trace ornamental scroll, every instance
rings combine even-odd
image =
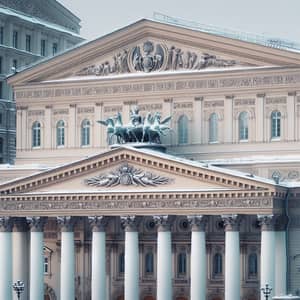
[[[233,66],[238,63],[234,60],[227,60],[208,53],[197,53],[193,51],[184,51],[180,48],[175,46],[169,46],[159,43],[155,43],[149,40],[139,45],[135,46],[130,49],[124,49],[116,54],[110,59],[106,60],[99,64],[91,65],[82,69],[74,75],[80,76],[89,75],[104,76],[112,74],[132,73],[137,72],[143,72],[147,73],[155,71],[174,70],[199,70],[211,67],[226,67]]]
[[[102,174],[85,180],[84,183],[91,186],[102,187],[113,187],[119,185],[123,185],[127,186],[131,185],[140,186],[155,186],[170,183],[171,179],[148,172],[145,172],[130,165],[125,163],[115,170],[107,174]]]

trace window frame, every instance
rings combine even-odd
[[[91,146],[91,123],[88,119],[84,119],[81,123],[81,147],[87,147]]]
[[[34,121],[32,127],[31,126],[32,132],[32,148],[40,148],[41,146],[41,123],[38,121]]]
[[[276,110],[275,110],[271,112],[271,140],[279,140],[281,137],[281,123],[282,115],[280,111]]]
[[[25,41],[25,48],[27,52],[32,52],[31,41],[31,36],[30,34],[26,34]]]
[[[209,137],[208,139],[209,143],[218,143],[219,141],[218,133],[219,135],[218,128],[218,120],[219,122],[218,114],[215,112],[214,112],[210,114],[209,119]]]
[[[238,123],[238,127],[239,133],[238,131],[239,137],[239,141],[248,141],[249,137],[249,113],[245,111],[243,111],[239,114]]]
[[[188,144],[189,140],[189,120],[186,114],[182,114],[178,119],[178,126],[177,124],[178,132],[178,143],[179,145],[183,145]]]
[[[18,49],[18,43],[19,45],[18,41],[19,37],[18,38],[19,33],[18,35],[18,30],[13,30],[12,34],[13,34],[12,40],[12,44],[13,48]]]
[[[56,125],[56,146],[59,147],[64,147],[65,145],[65,122],[63,120],[59,120]]]

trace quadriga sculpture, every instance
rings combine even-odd
[[[171,116],[168,117],[161,121],[160,113],[156,112],[153,116],[149,111],[144,119],[141,115],[140,116],[138,107],[134,107],[130,112],[130,122],[124,126],[120,112],[114,117],[107,118],[106,120],[102,120],[96,121],[99,123],[107,127],[107,140],[108,144],[112,144],[114,141],[119,144],[130,143],[152,143],[161,144],[161,136],[164,135],[171,130],[166,124],[171,120]]]

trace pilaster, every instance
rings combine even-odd
[[[265,123],[264,108],[265,94],[260,93],[262,94],[256,94],[256,140],[257,142],[261,142],[265,141],[264,128]]]
[[[234,96],[232,95],[227,95],[226,97],[225,95],[224,106],[224,143],[232,143],[233,141],[233,100]]]

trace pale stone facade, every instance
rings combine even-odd
[[[298,187],[300,164],[299,147],[300,143],[299,126],[300,53],[268,47],[147,20],[142,20],[136,23],[13,76],[8,81],[14,88],[17,106],[17,167],[3,170],[0,187],[1,227],[3,233],[0,238],[12,266],[0,262],[0,273],[11,272],[13,280],[21,276],[33,295],[42,295],[41,286],[45,282],[45,299],[89,299],[196,300],[257,300],[261,298],[260,288],[268,283],[273,289],[272,295],[299,292],[299,219],[300,209]],[[98,120],[104,121],[120,112],[125,125],[130,122],[130,112],[136,105],[144,118],[149,113],[160,112],[163,118],[172,116],[170,127],[174,129],[169,135],[161,137],[168,153],[126,145],[110,149],[107,145],[107,127],[98,124]],[[27,259],[21,268],[14,267],[21,253],[8,254],[11,245],[16,243],[30,256],[38,258],[32,266]],[[0,278],[0,294],[12,297],[6,288],[10,278]],[[40,275],[44,266],[44,278]]]

